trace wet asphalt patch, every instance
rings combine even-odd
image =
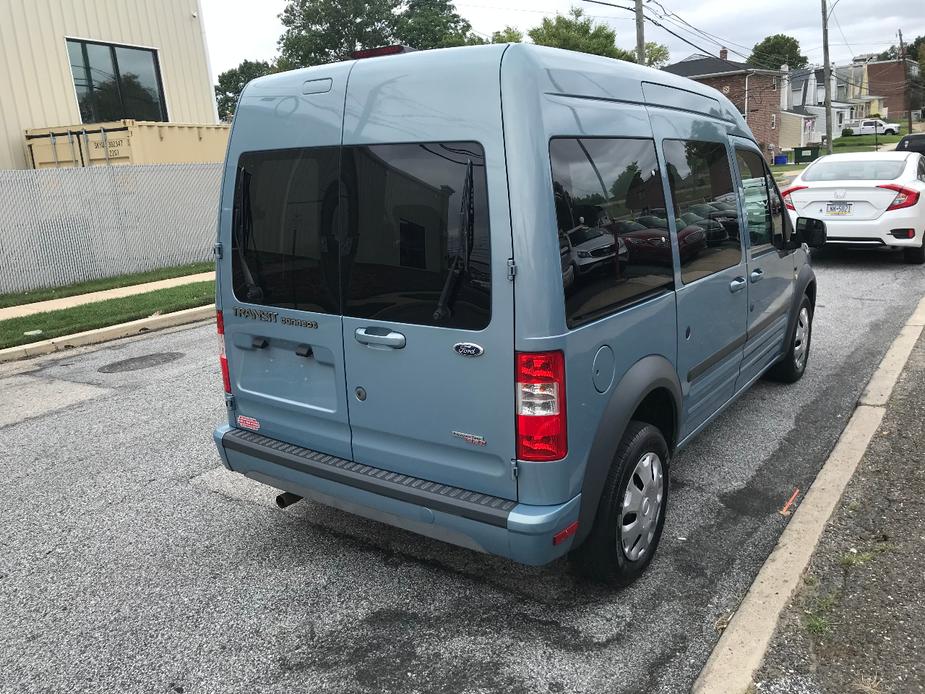
[[[155,367],[170,363],[184,356],[183,352],[163,352],[138,356],[110,363],[103,366],[98,369],[98,373],[119,373],[133,371]]]

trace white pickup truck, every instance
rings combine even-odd
[[[853,135],[871,135],[875,134],[892,135],[900,134],[900,125],[897,123],[891,123],[878,119],[860,119],[862,120],[850,121],[844,126],[853,130]]]

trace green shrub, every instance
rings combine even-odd
[[[852,128],[847,127],[842,129],[841,136],[844,137],[849,137],[855,134]]]

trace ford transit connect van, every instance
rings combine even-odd
[[[816,285],[806,246],[825,240],[821,222],[800,219],[793,230],[763,155],[737,109],[717,91],[679,77],[620,61],[528,45],[495,45],[391,55],[309,68],[254,80],[243,91],[235,117],[225,165],[216,251],[218,327],[228,421],[213,434],[226,467],[281,490],[281,507],[304,497],[453,543],[537,566],[569,553],[584,574],[619,585],[637,577],[654,555],[665,518],[671,456],[763,374],[794,382],[807,368]]]

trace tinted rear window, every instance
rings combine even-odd
[[[892,180],[898,178],[902,173],[906,165],[905,160],[885,160],[820,160],[807,169],[803,175],[802,180],[811,182],[849,180]]]
[[[477,330],[486,327],[490,319],[490,237],[483,147],[471,141],[320,148],[250,153],[241,156],[236,193],[232,259],[235,295],[241,300],[259,304],[390,321]]]
[[[338,196],[337,180],[339,165],[338,147],[307,150],[288,150],[242,154],[239,164],[234,212],[232,260],[234,293],[238,299],[249,303],[330,313],[339,312],[338,268],[338,245],[335,237]]]

